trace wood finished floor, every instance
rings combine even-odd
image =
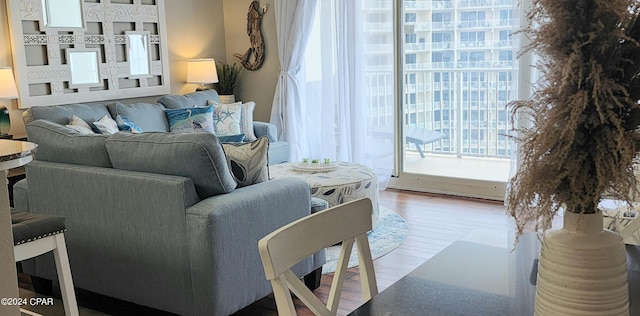
[[[410,227],[409,234],[405,242],[398,248],[385,256],[374,261],[375,271],[379,289],[381,291],[454,242],[475,229],[489,229],[508,230],[514,227],[512,220],[505,213],[505,207],[500,202],[461,198],[423,193],[393,190],[389,189],[380,193],[380,204],[395,211],[405,218]],[[354,310],[363,303],[357,268],[349,270],[340,302],[338,315],[345,315]],[[166,314],[143,309],[136,309],[130,306],[115,307],[113,301],[107,301],[108,308],[106,310],[94,302],[88,302],[89,308],[84,307],[80,309],[80,315],[140,315],[141,311],[145,315],[166,315]],[[232,315],[234,316],[277,315],[274,299],[269,296]],[[321,287],[315,291],[322,301],[326,301],[332,279],[332,274],[323,275]],[[57,300],[55,308],[47,310],[46,315],[64,315],[61,301]],[[28,279],[21,278],[21,296],[28,295],[31,289]],[[298,315],[314,315],[307,309],[299,301],[295,301]],[[79,296],[78,300],[82,306],[84,300],[93,300],[89,297],[84,298]]]
[[[390,253],[374,261],[374,268],[379,290],[381,291],[454,242],[475,229],[491,229],[506,230],[513,229],[513,221],[506,214],[506,209],[500,202],[461,198],[406,191],[387,190],[380,193],[380,205],[387,207],[395,211],[405,218],[410,227],[408,236],[404,243],[398,248]],[[339,306],[338,315],[346,315],[354,310],[364,302],[362,298],[357,268],[349,269]],[[236,313],[232,316],[245,316],[258,315],[273,316],[277,315],[274,299],[270,296]],[[320,299],[325,303],[328,296],[332,280],[332,274],[323,275],[321,285],[315,292]],[[294,300],[297,313],[302,316],[313,315],[300,301]]]

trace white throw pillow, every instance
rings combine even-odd
[[[241,111],[240,124],[241,134],[245,135],[244,141],[251,142],[257,139],[254,132],[253,125],[253,114],[256,105],[254,101],[250,101],[246,103],[238,102],[232,103],[232,105],[241,105]],[[208,100],[208,105],[221,106],[226,105],[213,100]]]
[[[99,120],[95,122],[93,122],[93,125],[103,134],[113,134],[119,131],[116,121],[112,119],[109,115],[105,115]]]
[[[90,125],[80,118],[75,115],[73,115],[70,120],[66,127],[68,127],[80,133],[81,134],[95,134],[95,132],[91,129]]]
[[[236,103],[228,104],[217,104],[213,105],[214,109],[213,112],[213,117],[215,132],[216,136],[226,136],[242,134],[240,121],[241,119],[242,108],[240,102]]]

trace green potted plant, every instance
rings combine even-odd
[[[238,81],[238,77],[243,67],[235,63],[231,64],[222,61],[218,61],[216,65],[218,77],[218,82],[213,86],[218,93],[220,98],[221,103],[231,103],[235,102],[235,97],[234,93],[237,86]]]
[[[634,165],[639,152],[640,94],[640,24],[638,20],[638,4],[630,0],[533,0],[533,6],[528,15],[530,25],[521,32],[532,41],[526,49],[540,56],[538,66],[542,76],[530,100],[514,102],[515,115],[524,115],[531,123],[531,127],[521,127],[517,138],[519,142],[520,166],[511,181],[508,196],[508,213],[514,217],[519,234],[527,227],[544,232],[537,284],[536,315],[565,315],[567,305],[579,315],[590,314],[594,308],[603,307],[602,315],[628,315],[628,303],[625,250],[621,239],[617,234],[603,230],[602,214],[598,207],[605,194],[631,204],[637,193]],[[564,214],[564,228],[557,230],[548,230],[560,209]]]

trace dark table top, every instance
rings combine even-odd
[[[514,233],[496,231],[480,233],[475,236],[457,241],[417,268],[350,314],[357,316],[367,315],[394,316],[430,315],[435,316],[468,316],[533,315],[535,294],[535,283],[539,243],[536,234],[524,234],[514,251],[513,247]],[[638,300],[640,296],[640,248],[636,246],[626,246],[629,271],[629,282],[631,315],[640,315]]]

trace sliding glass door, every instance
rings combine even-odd
[[[517,58],[522,44],[514,32],[521,28],[519,0],[318,0],[301,73],[305,79],[300,86],[302,100],[299,124],[304,127],[306,143],[300,149],[302,157],[319,157],[363,163],[377,170],[379,178],[385,180],[391,173],[390,187],[496,199],[503,199],[515,149],[508,136],[512,128],[508,102],[526,98],[520,86],[528,75],[528,63]]]
[[[509,175],[514,146],[508,137],[512,127],[508,102],[518,98],[519,65],[517,57],[521,42],[512,34],[521,27],[518,0],[404,0],[397,9],[401,42],[397,52],[402,64],[401,79],[402,98],[399,121],[401,137],[399,173],[392,185],[402,188],[502,200]]]

